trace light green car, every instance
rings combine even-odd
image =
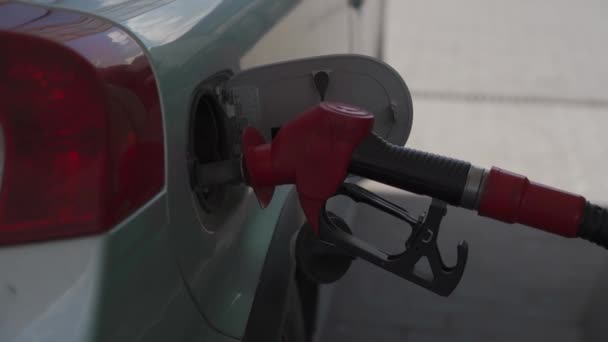
[[[46,341],[265,341],[306,341],[312,337],[317,313],[317,286],[297,274],[291,247],[294,235],[306,223],[292,186],[278,188],[268,208],[261,210],[251,190],[243,185],[201,188],[195,171],[198,164],[238,155],[239,129],[253,124],[270,139],[272,130],[320,100],[311,80],[312,73],[325,70],[332,76],[327,99],[353,103],[378,113],[378,132],[397,144],[406,140],[411,119],[405,116],[405,86],[396,72],[377,60],[347,53],[381,57],[383,1],[312,0],[67,0],[0,1],[0,329],[0,342]]]

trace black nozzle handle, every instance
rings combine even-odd
[[[608,248],[608,209],[602,207],[588,202],[586,203],[582,220],[578,230],[578,236],[597,244],[605,248]]]
[[[376,181],[411,192],[432,197],[460,207],[471,165],[467,162],[392,144],[372,132],[354,151],[349,167],[349,172]]]

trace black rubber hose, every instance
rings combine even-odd
[[[471,164],[467,162],[437,155],[391,144],[373,133],[355,149],[349,168],[349,172],[373,180],[411,192],[432,197],[459,206],[462,198]]]
[[[586,239],[599,245],[605,248],[608,248],[608,209],[595,205],[587,201],[585,208],[583,218],[579,227],[578,233],[579,237]]]

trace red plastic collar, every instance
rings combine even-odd
[[[254,127],[249,127],[244,130],[242,138],[244,163],[248,184],[252,186],[262,206],[265,207],[271,200],[274,186],[284,184],[295,184],[299,195],[300,202],[308,221],[318,234],[318,229],[320,212],[327,199],[333,196],[346,176],[352,153],[356,146],[370,134],[373,126],[373,115],[362,109],[339,103],[324,102],[303,113],[283,126],[271,143],[265,143],[261,134]]]
[[[519,223],[547,231],[556,234],[568,237],[576,237],[583,215],[586,201],[584,197],[566,192],[529,181],[526,177],[496,168],[492,168],[486,182],[480,203],[479,214],[488,217],[509,223]]]

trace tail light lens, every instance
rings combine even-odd
[[[87,33],[71,40],[39,35],[37,30],[24,31],[24,26],[17,26],[21,32],[10,30],[0,31],[0,45],[3,51],[0,55],[0,128],[4,145],[0,189],[0,244],[6,244],[103,232],[110,229],[160,192],[164,185],[164,158],[162,120],[156,87],[150,66],[138,46],[123,33],[119,47],[110,32],[119,32],[114,28],[102,25],[99,32],[91,32],[89,21]],[[74,46],[90,46],[87,41],[101,52],[120,47],[114,55],[114,62],[99,66]],[[78,25],[74,26],[74,13],[67,17],[59,12],[48,11],[56,30],[58,18],[69,21],[72,31],[78,32]],[[126,50],[131,58],[124,59],[118,58]],[[48,21],[49,14],[41,17]],[[131,45],[131,49],[125,49],[125,45]]]

